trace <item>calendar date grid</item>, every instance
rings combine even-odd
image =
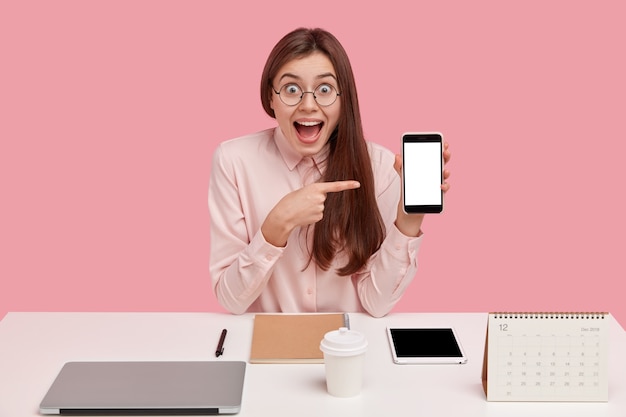
[[[598,334],[589,334],[573,335],[569,334],[533,335],[522,334],[518,336],[500,335],[497,340],[497,346],[498,370],[495,376],[499,387],[508,390],[508,395],[520,394],[559,395],[570,395],[574,392],[584,392],[600,388],[600,339]]]

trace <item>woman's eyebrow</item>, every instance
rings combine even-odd
[[[280,81],[281,81],[285,78],[292,78],[296,80],[302,80],[302,78],[292,73],[286,73],[282,75],[281,76],[279,80]],[[316,76],[316,79],[321,79],[325,78],[330,77],[336,80],[337,80],[336,76],[332,73],[328,72],[329,73],[323,73]]]
[[[337,80],[336,76],[334,74],[330,73],[324,73],[319,75],[315,78],[320,79],[330,77],[336,80]]]

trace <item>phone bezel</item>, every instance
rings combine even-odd
[[[407,132],[402,135],[402,160],[403,164],[402,177],[403,208],[406,214],[424,214],[441,213],[443,209],[444,192],[441,189],[441,204],[435,205],[407,205],[405,194],[406,186],[405,169],[404,169],[406,161],[405,156],[405,145],[408,143],[430,143],[434,142],[439,143],[441,152],[440,165],[440,183],[443,184],[443,165],[444,165],[442,152],[443,148],[443,135],[438,132]]]

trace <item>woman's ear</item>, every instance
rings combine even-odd
[[[275,94],[273,94],[273,92],[271,88],[270,88],[268,92],[268,99],[269,105],[272,110],[274,110],[274,98]]]
[[[271,110],[271,117],[274,118],[275,118],[274,100],[274,93],[273,95],[270,91],[269,102],[269,106]]]

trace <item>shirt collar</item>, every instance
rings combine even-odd
[[[295,151],[288,142],[281,129],[277,126],[274,132],[274,140],[281,155],[289,170],[293,171],[303,158],[300,154]],[[312,156],[316,166],[322,175],[322,170],[326,163],[329,151],[329,146],[327,143],[320,152]]]

